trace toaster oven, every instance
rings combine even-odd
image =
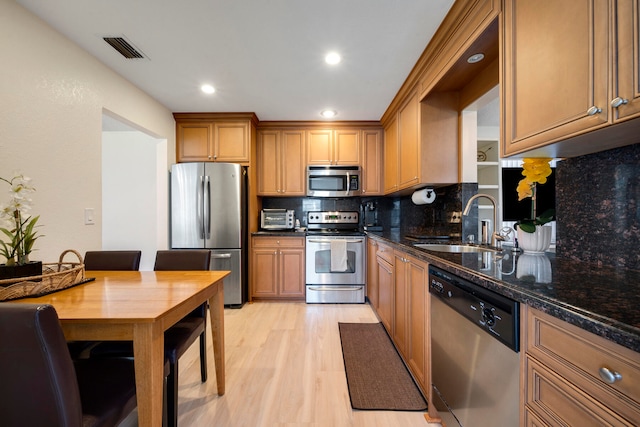
[[[260,216],[260,227],[264,230],[286,230],[294,228],[295,220],[295,214],[294,210],[280,209],[262,209]]]

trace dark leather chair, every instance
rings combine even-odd
[[[117,426],[136,406],[136,393],[133,361],[125,359],[72,360],[54,306],[48,305],[9,303],[0,303],[0,364],[3,372],[0,384],[0,420],[1,426],[96,427]]]
[[[168,426],[177,426],[178,388],[178,360],[188,349],[199,336],[200,340],[200,355],[201,377],[202,382],[207,381],[206,336],[206,319],[208,305],[204,303],[166,331],[164,336],[166,389],[165,404],[166,417]],[[162,271],[209,270],[211,255],[209,250],[186,250],[165,250],[157,251],[154,271]],[[132,342],[104,342],[91,349],[90,358],[117,357],[133,357]]]
[[[207,306],[205,302],[199,307],[165,332],[165,358],[169,364],[169,374],[167,378],[167,398],[166,405],[167,421],[169,426],[177,426],[178,386],[178,360],[192,344],[199,335],[200,339],[200,355],[201,377],[202,382],[207,381],[206,338],[206,326]],[[156,271],[196,270],[209,270],[211,254],[210,250],[164,250],[157,251],[154,269]]]
[[[98,271],[103,270],[112,270],[134,271],[139,270],[141,255],[141,251],[119,250],[108,250],[104,251],[86,251],[84,259],[85,269]]]
[[[85,270],[105,271],[103,270],[114,271],[120,270],[123,271],[138,271],[141,258],[141,251],[137,250],[102,250],[100,251],[86,251],[84,259]],[[81,341],[68,342],[68,346],[72,356],[75,359],[88,357],[92,348],[96,346],[99,342]]]

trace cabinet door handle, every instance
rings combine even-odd
[[[620,373],[616,372],[605,366],[604,366],[599,369],[599,374],[602,380],[607,383],[609,384],[613,384],[618,381],[622,381],[622,376]]]
[[[628,103],[628,100],[620,97],[616,97],[610,103],[613,108],[617,108],[620,106]]]
[[[596,106],[591,106],[587,111],[587,115],[592,116],[598,114],[602,112],[602,109]]]

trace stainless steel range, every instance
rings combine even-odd
[[[316,211],[307,213],[306,260],[306,303],[365,303],[366,252],[365,236],[359,229],[359,215],[357,211]]]

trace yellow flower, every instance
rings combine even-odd
[[[533,194],[532,189],[532,184],[527,178],[523,178],[518,184],[517,189],[518,196],[518,200],[520,201],[528,197],[532,197]]]
[[[549,158],[524,158],[523,161],[523,168],[522,175],[531,183],[538,183],[542,184],[546,183],[548,177],[552,171],[549,162],[553,159]]]
[[[524,177],[518,184],[516,190],[518,194],[518,200],[521,201],[526,198],[531,198],[531,217],[516,222],[516,226],[526,232],[531,233],[535,231],[537,225],[543,225],[553,220],[555,214],[555,210],[549,209],[543,213],[539,218],[536,214],[536,188],[538,184],[543,184],[547,182],[547,178],[552,172],[550,164],[551,158],[525,158],[523,161],[523,169],[522,174]]]

